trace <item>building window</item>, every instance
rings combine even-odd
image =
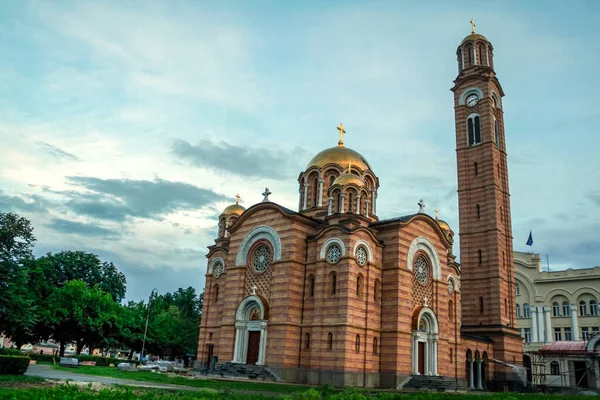
[[[504,302],[505,304],[505,316],[508,316],[509,314],[508,305],[508,301],[506,297]]]
[[[524,328],[524,332],[523,336],[525,339],[526,344],[531,342],[531,328]]]
[[[559,317],[560,315],[560,306],[558,302],[553,302],[553,316],[555,317]]]
[[[484,313],[484,302],[483,297],[479,297],[479,307],[480,315],[483,315]]]
[[[271,260],[271,253],[270,249],[267,245],[263,244],[257,247],[254,252],[252,264],[255,271],[260,273],[265,271],[269,267]]]
[[[356,335],[355,342],[355,352],[360,352],[360,335]]]
[[[582,300],[582,301],[579,302],[579,313],[582,317],[583,316],[587,315],[587,309],[586,302]]]
[[[378,338],[376,337],[374,337],[373,342],[373,354],[377,355],[378,353]]]
[[[328,349],[331,350],[333,349],[333,335],[330,331],[328,334]]]
[[[219,287],[218,285],[214,285],[214,301],[216,302],[218,301],[219,293]]]
[[[582,327],[581,330],[581,336],[582,340],[589,340],[590,336],[589,329],[588,327]]]
[[[327,261],[333,264],[337,263],[340,259],[342,254],[340,247],[336,244],[333,244],[328,248],[327,253]]]
[[[224,271],[224,267],[222,263],[219,261],[218,261],[214,263],[213,268],[213,276],[217,279],[222,275]]]
[[[515,295],[518,296],[520,295],[520,286],[518,282],[515,282]]]
[[[211,332],[210,331],[208,340],[211,341],[213,340],[213,333]]]
[[[330,293],[333,295],[335,295],[337,291],[337,277],[335,272],[331,272],[330,275]]]
[[[310,297],[314,297],[315,282],[315,278],[312,274],[309,278],[309,293]]]
[[[476,162],[474,162],[474,173],[477,177],[478,173],[478,163]]]
[[[357,263],[362,266],[365,266],[367,263],[367,252],[363,246],[360,246],[356,251],[356,255]]]
[[[451,348],[449,348],[449,363],[452,364],[453,362],[453,349]]]
[[[308,349],[310,348],[310,333],[306,333],[305,336],[305,348]]]
[[[478,254],[478,257],[479,265],[482,265],[482,250],[480,249],[477,250]]]
[[[530,318],[530,307],[528,303],[525,303],[523,306],[523,317],[526,318]]]
[[[570,306],[568,302],[567,301],[563,301],[562,303],[563,315],[566,316],[570,316]]]
[[[448,311],[449,321],[453,321],[454,319],[454,302],[451,300],[449,300],[448,305]]]
[[[594,300],[590,300],[589,304],[590,308],[590,315],[595,316],[599,315],[598,314],[598,305],[596,301]]]
[[[477,219],[480,219],[481,215],[480,210],[480,206],[478,203],[476,206]]]
[[[600,327],[592,327],[591,329],[592,335],[595,335],[599,333],[600,331]]]
[[[562,340],[561,329],[562,328],[554,328],[554,340],[556,341],[560,341]]]
[[[558,362],[554,361],[552,361],[550,365],[550,374],[553,375],[560,375],[560,370]]]
[[[376,278],[374,285],[374,298],[375,302],[379,303],[381,299],[381,284],[379,280],[377,279]]]
[[[499,126],[498,122],[494,117],[494,123],[495,139],[495,143],[498,148],[499,148]]]
[[[356,287],[356,296],[361,297],[362,297],[363,287],[364,278],[363,278],[362,274],[358,274],[357,278]]]
[[[424,285],[428,282],[429,276],[429,268],[427,260],[424,256],[420,256],[416,258],[413,268],[416,280],[422,285]]]
[[[473,114],[467,118],[468,138],[468,145],[471,146],[481,143],[480,119],[480,116],[477,114]]]
[[[572,339],[572,335],[571,328],[569,327],[565,327],[564,329],[564,333],[565,341],[571,341]]]
[[[521,318],[521,308],[519,304],[516,304],[516,316],[517,318]]]

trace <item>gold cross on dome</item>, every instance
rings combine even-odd
[[[471,19],[470,22],[471,23],[472,31],[471,33],[474,34],[476,33],[475,28],[475,23],[474,19]]]
[[[239,194],[236,194],[235,196],[236,200],[236,204],[239,204],[239,201],[241,198]]]
[[[343,136],[346,132],[344,129],[343,125],[341,122],[340,124],[337,128],[337,129],[339,132],[339,137],[338,146],[343,146]]]
[[[436,220],[438,219],[439,215],[439,210],[437,207],[435,210]]]

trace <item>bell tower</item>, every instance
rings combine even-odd
[[[459,45],[457,51],[458,74],[452,89],[454,96],[459,212],[462,301],[462,333],[488,337],[494,341],[494,358],[512,364],[522,364],[522,340],[516,327],[515,312],[514,267],[506,148],[502,105],[503,91],[494,69],[492,44],[482,35],[475,33],[475,23],[471,20],[472,32]],[[509,377],[498,376],[494,379],[502,380]]]

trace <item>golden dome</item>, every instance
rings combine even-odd
[[[308,164],[306,170],[314,166],[321,168],[329,164],[335,164],[345,169],[349,164],[362,170],[362,171],[371,170],[370,166],[364,157],[357,152],[342,145],[339,145],[322,151],[312,158]]]
[[[440,227],[444,230],[451,230],[450,226],[444,221],[439,219],[436,219],[437,222]]]
[[[467,41],[474,41],[478,39],[480,39],[486,41],[488,40],[483,36],[483,35],[475,33],[473,33],[464,38],[461,44]]]
[[[354,174],[350,173],[346,173],[346,174],[340,176],[335,179],[332,185],[332,186],[336,185],[340,185],[344,186],[350,184],[354,184],[360,187],[364,186],[364,181],[358,176]]]
[[[244,207],[236,203],[228,206],[223,210],[222,214],[229,215],[235,215],[239,216],[240,215],[245,211]]]

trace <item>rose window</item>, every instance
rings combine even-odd
[[[224,268],[222,263],[220,262],[216,262],[213,267],[213,275],[215,278],[219,278],[222,274],[224,272]]]
[[[356,258],[359,265],[363,266],[367,264],[367,253],[364,247],[359,247],[356,252]]]
[[[448,290],[449,294],[453,294],[454,290],[455,290],[454,285],[454,283],[451,279],[448,284]]]
[[[328,250],[327,255],[327,261],[331,263],[336,263],[340,260],[341,254],[341,250],[339,246],[337,245],[331,245]]]
[[[270,263],[270,250],[268,246],[264,245],[260,245],[254,252],[253,261],[253,267],[256,272],[263,272],[269,267]]]
[[[429,274],[429,270],[427,262],[425,258],[421,256],[416,259],[414,266],[414,271],[416,279],[419,283],[424,285],[427,282]]]

